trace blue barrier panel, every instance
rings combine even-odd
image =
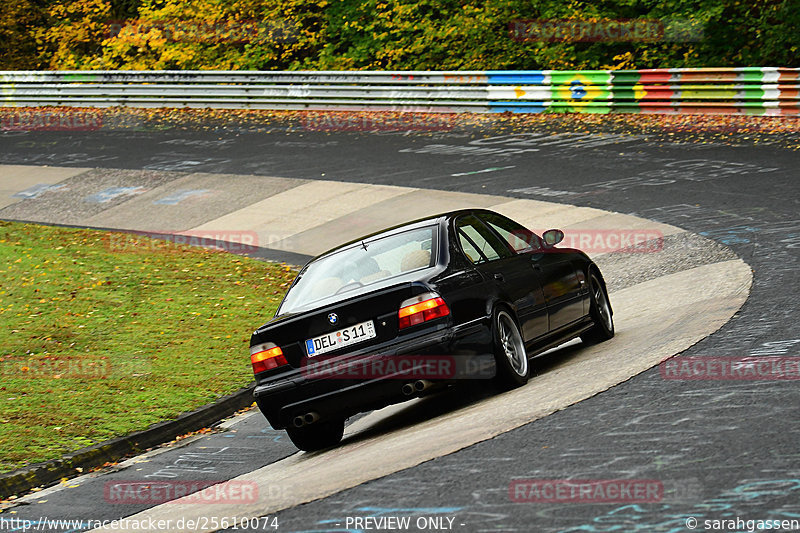
[[[548,71],[534,70],[530,71],[485,71],[488,78],[488,84],[493,85],[544,85],[548,83]]]

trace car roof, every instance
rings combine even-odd
[[[497,214],[492,211],[478,208],[470,208],[450,211],[417,219],[377,231],[350,241],[332,248],[310,260],[309,263],[342,250],[356,245],[362,242],[369,241],[389,236],[410,230],[430,226],[436,224],[440,225],[444,222],[451,220],[461,215],[481,213],[490,213]]]

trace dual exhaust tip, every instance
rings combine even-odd
[[[409,396],[419,393],[427,389],[433,385],[432,381],[424,380],[417,380],[412,382],[408,382],[403,385],[401,390],[404,395]],[[320,419],[320,415],[315,412],[310,412],[293,417],[292,424],[297,428],[303,427],[314,423]]]
[[[317,421],[320,417],[318,413],[314,412],[310,412],[302,415],[295,416],[292,422],[294,426],[298,428],[307,425],[312,424]]]
[[[402,387],[402,393],[407,396],[411,396],[415,394],[423,391],[433,385],[432,381],[424,380],[415,380],[417,381],[409,382],[405,383]]]

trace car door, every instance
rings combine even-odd
[[[585,314],[584,309],[582,287],[574,264],[569,260],[569,256],[552,248],[546,249],[537,235],[523,226],[502,215],[487,212],[477,215],[494,231],[519,255],[524,258],[525,267],[534,272],[542,288],[547,308],[547,313],[549,320],[548,331],[554,331],[582,318]]]
[[[550,330],[552,331],[568,325],[584,317],[584,290],[575,264],[569,260],[569,255],[550,248],[542,253],[532,253],[532,261],[534,268],[540,272],[550,319]]]
[[[524,340],[528,342],[547,333],[548,329],[547,310],[543,292],[537,276],[532,270],[527,258],[519,255],[474,215],[465,215],[456,220],[456,226],[459,242],[464,253],[487,281],[494,284],[498,292],[510,301],[515,307],[520,327]]]

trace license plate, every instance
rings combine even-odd
[[[305,341],[307,352],[309,357],[315,356],[365,341],[377,337],[372,320],[361,323],[336,331],[310,339]]]

